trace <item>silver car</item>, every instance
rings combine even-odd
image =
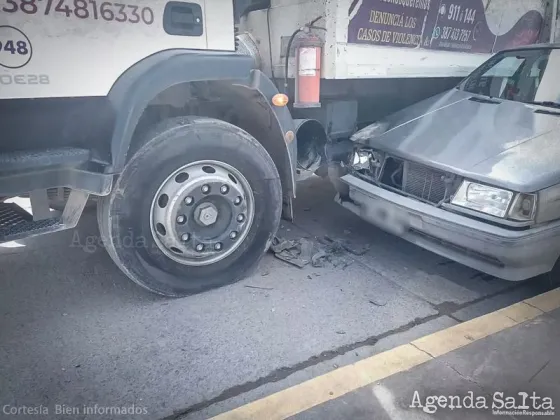
[[[560,45],[537,45],[498,53],[477,69],[455,88],[402,110],[356,133],[351,139],[356,147],[348,164],[348,173],[341,178],[348,188],[336,198],[341,204],[369,222],[436,253],[491,275],[508,280],[523,280],[554,270],[560,255]]]

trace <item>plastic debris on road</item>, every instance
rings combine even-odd
[[[306,238],[290,240],[276,236],[272,242],[271,250],[277,258],[295,266],[302,268],[310,264],[314,267],[322,267],[329,262],[332,266],[344,268],[351,264],[355,261],[347,256],[351,254],[358,256],[365,254],[369,249],[369,245],[358,247],[354,246],[350,241],[343,239],[338,239],[327,236],[318,239],[319,244]]]

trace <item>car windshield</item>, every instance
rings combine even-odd
[[[542,48],[501,52],[493,57],[476,70],[459,85],[459,89],[472,93],[491,97],[558,108],[560,104],[560,49]]]

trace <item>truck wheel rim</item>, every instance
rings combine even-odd
[[[183,265],[196,266],[210,265],[224,259],[240,247],[249,233],[254,217],[254,197],[253,192],[246,178],[235,168],[223,162],[209,160],[191,163],[180,168],[171,174],[160,186],[152,201],[150,216],[150,225],[152,234],[158,248],[169,258]]]

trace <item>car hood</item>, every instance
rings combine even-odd
[[[492,100],[454,89],[404,109],[356,133],[351,139],[355,142],[384,151],[393,155],[464,176],[472,179],[521,192],[533,192],[560,182],[560,110],[533,106],[518,102]]]

